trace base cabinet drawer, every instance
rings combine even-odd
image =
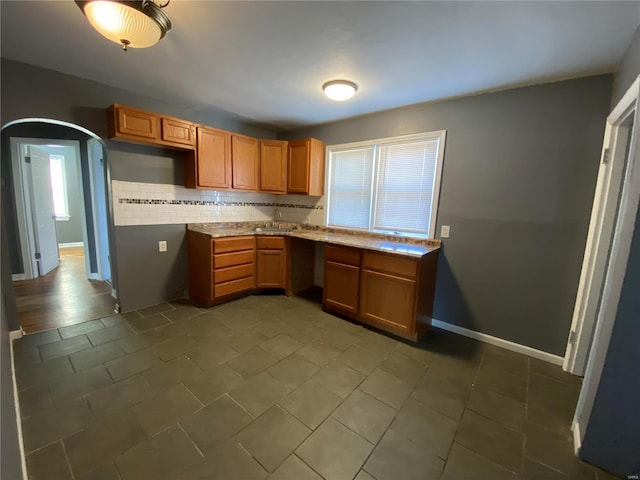
[[[217,284],[234,280],[240,279],[254,275],[254,269],[255,267],[253,263],[249,263],[247,264],[234,266],[223,268],[215,269],[213,273],[213,283]]]
[[[212,241],[212,250],[214,254],[232,252],[247,250],[251,250],[255,248],[255,236],[244,236],[242,237],[237,237],[217,238]]]
[[[363,321],[388,327],[403,332],[413,331],[415,318],[415,298],[416,282],[417,281],[373,271],[362,269],[361,282],[359,313]]]
[[[246,251],[226,253],[224,254],[217,254],[213,256],[213,268],[216,269],[240,265],[254,262],[255,254],[253,250],[246,250]]]
[[[235,293],[241,292],[255,288],[255,276],[244,278],[214,285],[213,288],[213,297],[216,298],[221,297]]]

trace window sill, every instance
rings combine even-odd
[[[69,221],[71,217],[68,215],[58,215],[54,217],[56,221]]]

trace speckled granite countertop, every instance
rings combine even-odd
[[[198,232],[215,238],[248,235],[268,235],[287,236],[326,243],[384,252],[413,257],[421,257],[427,254],[440,249],[441,241],[435,240],[409,239],[411,238],[352,231],[336,231],[332,229],[291,223],[278,223],[277,227],[281,230],[273,231],[274,227],[264,223],[255,222],[237,223],[238,224],[222,223],[188,224],[187,229],[193,231]]]

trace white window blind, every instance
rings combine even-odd
[[[432,140],[381,146],[380,151],[378,170],[377,187],[375,199],[373,228],[377,230],[395,231],[427,235],[431,217],[431,211],[439,140]]]
[[[374,148],[371,147],[331,152],[331,187],[329,197],[329,224],[336,226],[368,229],[370,221],[370,210],[372,190],[372,180]]]
[[[445,136],[445,131],[433,132],[329,147],[328,210],[327,222],[328,226],[355,228],[385,232],[397,232],[409,235],[434,237]]]

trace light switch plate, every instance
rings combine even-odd
[[[159,248],[159,252],[166,252],[167,250],[167,242],[165,241],[159,241],[159,245],[158,243]]]
[[[441,232],[440,237],[443,238],[449,238],[450,232],[450,226],[446,225],[442,225],[441,228]]]

